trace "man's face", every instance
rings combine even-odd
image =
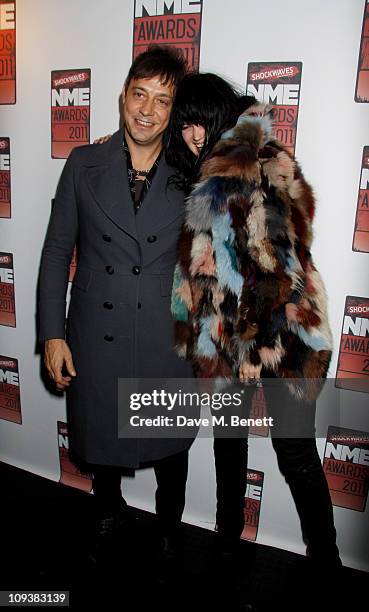
[[[141,145],[155,144],[162,141],[163,134],[168,125],[173,104],[174,92],[174,88],[173,84],[168,83],[164,85],[159,75],[151,78],[142,78],[132,79],[129,84],[127,91],[123,91],[123,114],[125,129],[129,136],[136,144]]]

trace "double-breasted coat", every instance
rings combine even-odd
[[[106,144],[75,148],[66,163],[59,183],[41,259],[39,316],[40,320],[40,340],[65,337],[71,350],[77,374],[67,392],[70,447],[73,454],[90,463],[136,467],[142,462],[155,460],[178,452],[189,446],[189,439],[117,439],[117,378],[185,378],[193,376],[191,364],[178,358],[174,349],[174,330],[170,307],[173,273],[176,262],[178,236],[184,213],[184,194],[167,181],[174,172],[162,157],[150,188],[139,211],[135,214],[128,182],[125,154],[123,147],[123,129],[119,129]],[[72,287],[69,311],[65,327],[66,296],[70,261],[75,243],[77,244],[78,264]]]

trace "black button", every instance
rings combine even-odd
[[[139,309],[141,309],[142,305],[141,302],[138,302],[137,307]]]
[[[109,310],[113,309],[113,304],[111,302],[107,301],[103,303],[104,308],[105,308]]]
[[[108,342],[110,342],[114,340],[114,337],[112,335],[108,335],[108,334],[104,336],[104,340]]]
[[[149,237],[148,235],[147,242],[152,243],[156,241],[157,239],[158,238],[154,235],[150,235]]]
[[[112,266],[108,265],[107,265],[105,269],[107,273],[111,275],[112,274],[114,274],[114,268]]]
[[[112,239],[110,235],[104,234],[102,237],[104,241],[109,242],[111,242]]]
[[[141,268],[138,266],[134,266],[132,269],[133,274],[137,275],[140,274]]]

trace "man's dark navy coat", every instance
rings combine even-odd
[[[77,374],[68,391],[68,418],[71,450],[86,462],[136,467],[141,462],[154,460],[180,451],[189,446],[189,440],[163,439],[140,440],[117,439],[117,378],[122,377],[189,377],[193,375],[190,364],[179,359],[174,350],[174,336],[170,305],[173,274],[177,252],[177,240],[184,213],[184,195],[168,183],[168,179],[174,172],[162,157],[151,186],[136,217],[129,188],[123,145],[123,132],[121,128],[105,145],[92,145],[75,149],[66,162],[57,191],[42,256],[40,276],[40,340],[65,337],[65,309],[70,260],[75,243],[78,251],[78,265],[72,288],[67,324],[66,338],[71,350]]]

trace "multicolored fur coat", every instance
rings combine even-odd
[[[175,271],[172,298],[172,307],[176,328],[176,348],[179,355],[193,360],[199,376],[209,378],[225,378],[238,377],[240,367],[244,362],[263,366],[263,372],[288,379],[291,393],[297,398],[316,399],[330,362],[332,341],[327,316],[327,302],[324,286],[311,258],[312,227],[315,205],[312,190],[305,180],[297,163],[272,134],[272,119],[267,115],[261,117],[242,115],[234,128],[223,135],[202,167],[200,179],[187,202],[185,221],[179,241],[179,260]]]

